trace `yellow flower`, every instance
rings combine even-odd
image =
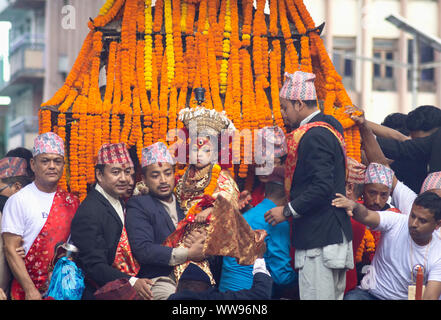
[[[151,5],[151,0],[146,0],[145,5],[145,47],[144,52],[145,56],[144,61],[145,65],[144,67],[144,71],[146,86],[146,90],[150,91],[152,87],[152,64],[153,44],[152,35],[153,27],[153,23]]]
[[[106,15],[108,11],[112,8],[113,5],[115,0],[107,0],[106,2],[101,8],[99,12],[99,15],[102,16]]]
[[[167,63],[167,71],[168,85],[170,86],[174,79],[175,66],[174,55],[173,28],[172,11],[172,7],[171,0],[165,0],[164,3],[165,28],[166,36],[166,41]]]

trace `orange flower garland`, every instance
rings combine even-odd
[[[244,13],[243,23],[242,30],[242,47],[246,47],[250,46],[251,42],[252,21],[253,5],[253,1],[251,0],[243,0],[242,3],[242,9]],[[253,25],[256,26],[256,23]]]
[[[172,4],[173,14],[172,18],[173,24],[172,30],[173,32],[173,40],[175,59],[175,84],[177,88],[181,88],[183,84],[184,72],[183,67],[184,54],[183,53],[183,47],[181,33],[181,22],[180,18],[181,14],[181,0],[172,0]]]
[[[278,35],[278,25],[277,27],[278,19],[278,4],[277,0],[269,0],[270,14],[270,20],[269,31],[272,37],[273,36],[274,37]]]
[[[79,169],[78,146],[79,146],[78,135],[79,123],[76,121],[71,124],[69,147],[69,167],[70,173],[69,186],[71,192],[78,193],[79,189]]]
[[[153,28],[152,13],[151,0],[146,0],[145,3],[145,47],[144,68],[145,86],[147,91],[151,90],[153,78],[152,73],[152,65],[153,45],[153,41],[152,36]]]
[[[40,106],[47,106],[58,105],[62,103],[66,96],[69,92],[70,88],[74,83],[80,76],[80,70],[86,60],[89,51],[91,50],[93,37],[93,33],[89,32],[83,44],[78,57],[73,66],[67,77],[63,86],[57,91],[53,97],[46,102]]]
[[[39,129],[39,134],[40,134],[52,131],[51,116],[51,111],[49,110],[42,110],[41,113],[41,121]]]
[[[66,129],[65,131],[66,123],[66,115],[62,113],[58,114],[58,119],[57,124],[58,128],[57,133],[63,141],[65,146],[66,144]],[[64,166],[63,170],[63,174],[58,184],[63,190],[67,190],[66,170],[66,166]]]
[[[266,24],[264,9],[266,1],[258,0],[253,15],[253,0],[243,0],[239,11],[237,0],[157,0],[152,14],[152,0],[107,0],[97,16],[88,25],[90,29],[77,58],[63,85],[52,98],[41,106],[58,106],[58,115],[53,117],[50,110],[39,110],[39,132],[55,130],[61,135],[69,136],[71,141],[66,141],[69,153],[66,177],[69,181],[69,189],[84,198],[87,193],[87,184],[91,182],[94,154],[101,143],[125,141],[139,153],[142,147],[165,138],[166,130],[183,127],[174,114],[184,107],[195,105],[193,88],[203,86],[206,90],[206,107],[225,111],[239,131],[271,125],[277,125],[283,128],[278,91],[282,85],[285,71],[292,73],[298,70],[315,73],[317,92],[320,100],[324,101],[324,112],[337,118],[343,125],[348,154],[359,161],[361,143],[358,129],[345,111],[352,103],[318,33],[313,31],[315,24],[302,0],[269,0],[269,25]],[[247,177],[250,169],[243,164],[250,152],[235,139],[232,144],[234,164],[242,164],[229,169],[232,174],[236,170],[240,177]],[[111,37],[107,61],[101,61],[104,27],[122,20],[120,41]],[[107,84],[103,99],[99,89],[99,71],[104,66],[107,73]],[[294,24],[300,36],[298,55],[290,27]],[[65,124],[66,114],[72,109],[72,122]],[[253,179],[249,177],[246,182],[248,187]],[[283,36],[282,44],[278,38],[281,32]],[[70,126],[70,135],[66,133]]]
[[[365,231],[364,236],[360,245],[356,252],[355,259],[355,263],[359,263],[362,262],[363,256],[365,253],[369,254],[373,254],[375,251],[375,240],[371,232],[366,228]]]

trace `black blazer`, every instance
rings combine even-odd
[[[309,130],[300,141],[298,151],[298,159],[290,193],[292,207],[301,217],[293,219],[292,230],[293,245],[297,249],[310,249],[343,242],[342,230],[348,241],[352,241],[352,229],[350,219],[345,210],[333,207],[331,203],[337,193],[345,194],[345,182],[346,174],[344,154],[339,142],[332,132],[325,128],[317,127]],[[343,135],[343,127],[334,117],[318,113],[310,122],[322,121],[330,124]]]
[[[173,267],[168,265],[171,257],[172,248],[161,245],[169,235],[175,231],[174,225],[169,215],[161,202],[155,198],[148,195],[133,196],[127,203],[126,218],[126,228],[130,245],[135,258],[139,263],[141,267],[138,277],[151,278],[162,276],[168,276],[172,271]],[[186,217],[176,201],[176,207],[179,221]]]
[[[377,139],[383,152],[387,158],[395,160],[401,159],[402,160],[412,160],[427,164],[428,166],[428,173],[441,171],[441,129],[439,129],[428,137],[414,139],[403,141],[399,141],[391,139],[377,138]]]
[[[263,273],[259,272],[254,275],[252,288],[247,290],[233,291],[221,292],[215,287],[210,288],[205,291],[201,292],[184,291],[173,294],[167,300],[267,300],[271,299],[273,281],[271,277]]]
[[[121,272],[112,266],[114,261],[123,226],[120,217],[106,198],[93,188],[84,200],[80,205],[71,223],[71,238],[75,246],[79,248],[78,261],[79,265],[85,273],[86,281],[86,288],[82,299],[93,299],[93,293],[96,289],[95,284],[100,287],[111,281],[122,278],[130,278],[130,276]]]

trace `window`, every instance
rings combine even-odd
[[[375,61],[373,67],[373,90],[380,91],[395,91],[396,89],[395,73],[394,66],[388,63],[392,63],[398,58],[398,53],[397,40],[383,39],[374,39],[373,53],[373,57],[382,61]]]
[[[429,92],[436,92],[435,73],[434,68],[425,68],[422,66],[426,63],[434,62],[435,57],[434,53],[434,49],[430,46],[422,42],[419,42],[417,50],[417,53],[419,57],[419,61],[421,69],[418,75],[418,91]],[[411,66],[413,63],[413,50],[414,40],[410,39],[408,42],[408,62]],[[413,89],[412,88],[412,69],[409,69],[408,76],[409,90]]]
[[[356,42],[354,37],[334,37],[333,42],[333,63],[335,68],[337,72],[343,79],[343,85],[348,89],[355,90],[355,52]]]

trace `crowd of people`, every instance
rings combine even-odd
[[[178,175],[176,153],[161,141],[142,149],[142,159],[133,158],[124,143],[103,144],[96,156],[95,181],[83,202],[58,185],[64,170],[66,153],[63,140],[53,132],[42,133],[35,139],[32,151],[23,148],[11,149],[0,162],[0,201],[1,223],[0,264],[0,299],[26,300],[56,299],[239,300],[297,299],[306,300],[414,300],[419,282],[423,284],[422,299],[438,300],[441,295],[441,145],[441,109],[431,106],[420,106],[408,114],[391,114],[380,124],[369,121],[360,109],[353,107],[346,110],[359,128],[362,141],[362,162],[347,157],[343,128],[337,120],[321,111],[314,84],[315,75],[299,71],[287,75],[280,93],[281,109],[285,127],[260,127],[257,137],[263,141],[260,153],[265,162],[256,166],[256,179],[251,192],[242,189],[233,177],[228,166],[219,161],[223,148],[219,138],[224,130],[236,130],[231,120],[223,113],[201,107],[181,110],[180,119],[186,128],[196,122],[197,134],[189,139],[189,159],[184,173]],[[258,169],[270,162],[272,169],[267,175],[258,174]],[[60,269],[61,262],[71,261],[70,268]],[[136,173],[138,167],[141,174],[138,182]]]

